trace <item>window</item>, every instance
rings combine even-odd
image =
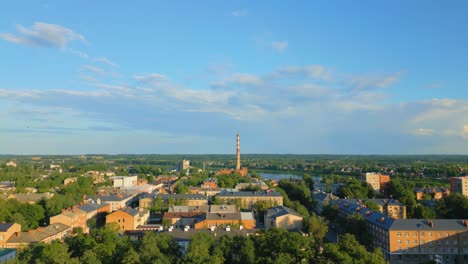
[[[406,240],[405,243],[408,244],[409,244],[409,240]]]
[[[418,235],[417,231],[416,233],[415,231],[413,236],[417,237]]]
[[[421,236],[424,237],[425,235],[425,233],[423,232],[421,232]]]
[[[449,237],[449,233],[445,233],[445,236],[448,237]]]
[[[401,237],[401,232],[397,232],[397,237]]]
[[[396,243],[401,244],[401,240],[400,239],[396,241],[398,242]]]
[[[418,244],[418,241],[416,240],[414,240],[414,244]]]
[[[429,232],[429,236],[432,237],[432,232]]]
[[[442,236],[440,232],[436,235],[440,238]]]
[[[405,237],[409,237],[409,232],[405,232]]]

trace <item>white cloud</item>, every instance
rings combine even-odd
[[[320,79],[329,80],[332,76],[331,70],[327,69],[324,65],[308,65],[306,66],[289,66],[281,68],[272,74],[272,77],[277,78],[301,78]]]
[[[416,135],[421,136],[432,136],[434,132],[434,130],[432,129],[423,128],[419,128],[412,132]]]
[[[133,79],[141,83],[146,84],[151,84],[159,83],[163,81],[167,81],[168,79],[165,75],[158,73],[152,73],[148,74],[145,74],[135,75],[134,74]]]
[[[231,15],[235,17],[244,17],[248,15],[249,14],[248,10],[243,9],[241,10],[236,10],[231,12]]]
[[[82,58],[87,59],[89,58],[89,55],[87,53],[80,51],[76,50],[69,48],[71,49],[68,49],[70,53],[71,53],[77,56]]]
[[[35,22],[31,28],[27,28],[19,24],[17,26],[18,34],[2,33],[1,32],[0,37],[7,41],[19,44],[34,46],[50,47],[59,48],[65,48],[68,42],[77,40],[87,44],[85,37],[80,34],[76,33],[72,30],[68,28],[58,25],[54,24],[50,24],[42,22]]]
[[[272,49],[277,52],[282,52],[288,48],[288,42],[286,41],[273,41],[271,44]]]
[[[104,75],[105,71],[104,69],[91,65],[86,65],[82,67],[86,70],[86,71],[94,73],[100,75]]]
[[[364,90],[371,89],[379,89],[388,87],[400,81],[401,76],[403,72],[397,72],[385,75],[381,74],[376,75],[376,74],[372,75],[360,76],[353,76],[347,80],[348,85],[350,85],[352,91],[357,92]]]
[[[117,67],[118,65],[107,58],[103,57],[99,57],[101,58],[95,58],[94,61],[103,63],[113,67]]]
[[[244,73],[235,73],[223,80],[212,83],[212,86],[216,88],[228,88],[232,85],[251,86],[257,86],[261,85],[265,82],[262,78],[252,74]]]

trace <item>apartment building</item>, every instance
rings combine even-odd
[[[279,193],[275,191],[266,190],[266,191],[257,192],[251,191],[253,192],[246,192],[242,191],[238,192],[222,192],[215,197],[218,198],[224,203],[228,203],[232,202],[239,198],[242,209],[251,209],[255,206],[258,201],[264,201],[270,204],[271,207],[283,205],[283,196]]]
[[[122,208],[106,216],[106,223],[117,223],[121,230],[137,230],[138,226],[142,226],[145,225],[149,217],[149,211],[145,209]]]
[[[464,196],[468,196],[468,176],[463,176],[465,177],[454,177],[450,178],[450,192],[453,193],[460,193],[464,195]]]
[[[468,263],[468,221],[459,219],[395,219],[381,213],[373,211],[358,204],[352,204],[345,200],[340,200],[335,203],[339,206],[341,215],[361,214],[366,221],[367,229],[373,237],[372,246],[375,248],[380,248],[384,254],[385,259],[392,264],[420,263],[432,260],[436,260],[439,263],[452,263],[457,264]]]
[[[345,199],[347,202],[360,205],[361,206],[365,207],[366,202],[371,202],[376,204],[379,208],[379,212],[386,215],[387,216],[396,219],[407,219],[406,207],[407,206],[396,200],[390,199]]]
[[[367,172],[364,176],[362,180],[363,182],[367,182],[368,183],[372,186],[375,191],[378,191],[383,192],[389,187],[390,177],[389,175],[383,175],[379,173],[371,172]]]

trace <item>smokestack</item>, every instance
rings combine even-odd
[[[238,132],[237,134],[237,145],[236,158],[237,156],[236,170],[240,170],[241,166],[240,168],[240,136]]]

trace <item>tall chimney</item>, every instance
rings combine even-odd
[[[240,170],[241,166],[240,168],[240,136],[238,132],[237,134],[237,145],[236,158],[237,156],[236,170]]]

